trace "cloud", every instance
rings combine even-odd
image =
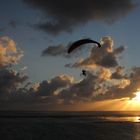
[[[92,48],[90,53],[88,57],[83,59],[81,59],[73,64],[66,64],[67,66],[72,67],[86,67],[87,71],[87,75],[85,78],[81,79],[78,81],[72,80],[74,81],[70,83],[68,87],[63,89],[59,91],[55,97],[56,100],[56,98],[62,101],[60,102],[63,103],[70,103],[85,102],[89,102],[101,100],[117,99],[126,98],[131,98],[135,96],[136,95],[132,94],[138,90],[138,81],[140,80],[134,80],[137,78],[139,79],[139,67],[130,69],[130,74],[125,72],[125,67],[120,65],[119,62],[119,57],[125,49],[124,45],[117,48],[114,48],[114,43],[112,38],[108,36],[101,38],[101,40],[102,48],[98,49],[96,48]],[[62,54],[57,53],[57,55],[55,54],[54,56],[62,55],[64,51],[62,51]],[[54,46],[54,53],[56,48]],[[49,52],[50,54],[53,52]],[[53,96],[50,97],[53,98]]]
[[[0,37],[0,67],[12,65],[12,64],[16,64],[21,58],[23,56],[23,52],[22,51],[17,49],[16,47],[16,43],[11,39],[8,37]]]
[[[0,101],[5,101],[9,100],[10,96],[12,96],[12,94],[15,94],[19,89],[19,88],[23,87],[23,83],[28,79],[28,76],[23,73],[21,73],[17,71],[13,68],[13,65],[17,64],[19,60],[20,60],[23,55],[23,52],[20,50],[16,48],[16,44],[13,40],[6,36],[4,37],[0,37]]]
[[[84,67],[99,66],[107,68],[111,68],[116,67],[119,65],[118,62],[118,57],[125,49],[124,45],[117,48],[113,48],[114,46],[114,44],[112,38],[108,36],[101,38],[102,47],[100,49],[93,47],[89,55],[86,59],[80,59],[80,61],[78,61],[73,64],[66,64],[66,67]]]
[[[71,104],[86,103],[99,101],[103,100],[118,99],[127,98],[131,98],[135,96],[134,93],[135,92],[139,89],[139,82],[140,78],[139,73],[140,73],[140,69],[138,66],[137,68],[133,68],[130,74],[127,78],[117,79],[111,78],[111,71],[108,70],[110,69],[100,69],[99,72],[95,74],[91,72],[87,72],[87,77],[84,78],[77,81],[72,77],[67,75],[60,75],[53,78],[47,81],[43,81],[39,83],[34,84],[27,89],[27,88],[18,88],[16,87],[20,87],[16,85],[21,85],[26,81],[26,77],[19,77],[19,74],[14,74],[12,72],[10,76],[9,72],[10,73],[8,70],[9,77],[11,76],[12,77],[7,79],[7,83],[8,84],[1,84],[2,88],[1,89],[1,93],[5,93],[0,96],[1,101],[6,102],[22,103],[35,104],[44,104],[52,106],[59,104]],[[12,82],[9,82],[11,78]],[[0,78],[2,79],[6,79],[7,78]],[[2,83],[1,80],[0,83]]]
[[[82,45],[79,49],[78,47],[74,52],[71,53],[73,54],[68,54],[68,52],[67,52],[69,47],[70,47],[72,43],[70,42],[66,45],[62,44],[56,45],[51,45],[47,47],[47,48],[42,51],[41,56],[45,57],[50,56],[54,57],[61,56],[67,58],[75,57],[78,56],[78,51],[83,49]],[[81,50],[80,53],[81,55]]]
[[[43,104],[47,106],[52,107],[59,105],[73,104],[75,105],[79,103],[88,103],[113,99],[132,98],[135,96],[136,91],[140,90],[140,67],[134,67],[130,69],[128,74],[125,67],[120,65],[117,60],[118,56],[124,51],[124,47],[114,48],[113,41],[111,37],[103,37],[101,41],[102,43],[102,50],[95,48],[92,49],[88,59],[91,60],[90,63],[84,63],[84,66],[91,65],[95,65],[96,69],[91,69],[87,67],[86,72],[86,77],[83,77],[78,80],[71,76],[65,74],[56,76],[50,79],[35,83],[28,82],[28,76],[23,72],[27,69],[25,67],[19,71],[15,70],[13,66],[19,61],[19,58],[14,62],[6,57],[15,57],[15,53],[19,53],[18,52],[15,45],[16,43],[11,39],[6,37],[6,39],[2,38],[0,43],[1,45],[1,54],[0,65],[1,63],[0,72],[0,104],[6,106],[7,102],[9,104],[15,103],[25,105],[30,104],[28,105],[38,104],[43,105]],[[107,66],[103,64],[99,63],[106,55],[110,57],[109,58],[113,56],[113,60],[117,63],[115,66],[111,64]],[[46,52],[51,54],[53,50]],[[55,52],[54,56],[59,55]],[[86,58],[80,62],[87,60]],[[93,49],[94,49],[94,54],[92,53]],[[100,54],[99,50],[102,52]],[[81,63],[77,62],[81,65]]]
[[[55,35],[61,32],[71,32],[74,28],[87,23],[90,21],[95,21],[95,20],[107,22],[108,23],[116,21],[118,19],[123,17],[129,13],[135,6],[135,4],[133,0],[118,0],[114,1],[110,0],[75,0],[77,1],[71,0],[66,0],[68,1],[60,0],[33,0],[22,0],[26,3],[35,9],[39,10],[45,15],[43,20],[40,21],[40,23],[34,25],[34,27],[44,31],[48,33],[48,32]]]
[[[18,23],[16,20],[10,20],[9,22],[9,26],[14,29],[17,27]]]
[[[48,48],[46,48],[46,49],[42,51],[42,56],[62,56],[60,55],[65,56],[66,56],[67,52],[67,47],[63,46],[65,45],[59,44],[61,45],[52,46],[48,46]]]
[[[47,105],[51,104],[52,106],[58,104],[63,103],[61,97],[60,99],[58,94],[63,90],[69,87],[69,85],[71,85],[73,81],[73,77],[71,77],[67,75],[60,75],[55,77],[50,80],[43,81],[39,83],[31,84],[30,85],[27,89],[25,85],[23,88],[19,88],[14,92],[13,93],[13,88],[9,95],[4,97],[8,97],[6,98],[1,98],[1,101],[5,102],[18,103],[36,104],[43,104],[45,103]]]
[[[100,68],[100,71],[97,73],[99,78],[100,79],[106,80],[111,78],[110,77],[112,76],[112,73],[110,69],[106,68]]]
[[[106,74],[100,75],[100,73],[95,75],[96,74],[89,73],[87,77],[83,79],[78,82],[74,83],[68,88],[61,91],[60,96],[64,101],[66,103],[72,103],[87,102],[91,102],[104,100],[117,99],[125,98],[130,97],[134,97],[134,91],[136,91],[138,87],[137,86],[133,87],[133,90],[129,90],[134,86],[131,82],[132,82],[131,79],[124,79],[124,78],[120,80],[116,79],[115,80],[110,78],[110,73],[109,76]],[[104,75],[105,75],[105,77],[101,77]],[[102,73],[102,70],[101,71]]]
[[[3,69],[0,69],[0,100],[7,100],[5,101],[9,100],[9,98],[12,94],[16,93],[19,87],[24,85],[21,85],[29,78],[25,75],[22,75],[16,71],[14,70],[10,70],[6,68]]]
[[[65,75],[59,75],[61,76],[57,76],[53,78],[49,81],[43,81],[39,84],[38,88],[37,93],[39,96],[55,96],[57,93],[57,91],[62,90],[60,89],[65,88],[72,83],[73,79],[72,77]]]
[[[111,76],[112,78],[113,80],[113,78],[116,79],[121,79],[125,77],[124,72],[124,67],[120,66],[118,66],[115,71],[116,72],[113,72]]]
[[[131,72],[129,76],[127,76],[127,78],[119,80],[121,82],[117,85],[113,85],[108,88],[105,94],[97,96],[95,99],[96,100],[102,100],[115,99],[128,98],[132,99],[131,98],[135,97],[135,94],[133,94],[140,90],[140,83],[139,85],[140,77],[140,67],[135,67],[131,69]]]
[[[51,105],[62,104],[72,104],[85,103],[97,101],[115,99],[119,99],[129,97],[131,98],[134,97],[134,91],[137,91],[137,84],[133,84],[133,80],[135,79],[133,75],[137,75],[133,69],[133,72],[126,78],[112,79],[111,72],[109,69],[105,68],[101,68],[98,73],[94,74],[90,72],[87,72],[87,77],[84,78],[77,81],[74,78],[67,75],[63,75],[57,76],[52,79],[48,81],[41,81],[43,82],[37,84],[37,88],[35,85],[35,90],[32,90],[32,101],[34,98],[34,101]],[[132,88],[134,90],[129,90]]]
[[[5,23],[4,26],[0,27],[0,32],[8,31],[8,30],[12,29],[16,29],[18,27],[19,23],[18,21],[13,19],[9,19],[9,20],[6,25]]]
[[[136,71],[137,70],[132,70],[131,74],[129,75],[125,74],[125,67],[120,66],[117,59],[120,54],[124,51],[124,47],[120,46],[122,47],[114,48],[114,46],[113,41],[111,37],[103,37],[101,40],[102,45],[102,49],[94,48],[92,49],[89,56],[86,58],[73,64],[74,67],[77,63],[78,67],[84,66],[93,65],[96,67],[93,69],[89,69],[92,71],[88,71],[89,68],[87,66],[87,76],[84,78],[77,81],[72,77],[68,75],[59,75],[49,80],[44,80],[44,81],[33,84],[32,84],[26,88],[26,87],[18,89],[15,94],[11,94],[10,101],[18,102],[39,103],[43,103],[51,105],[58,104],[73,104],[83,102],[91,102],[100,100],[115,99],[115,98],[130,97],[132,96],[132,92],[130,95],[127,91],[131,85],[132,88],[132,78]],[[66,47],[62,45],[57,45],[59,46],[51,46],[44,50],[42,54],[44,55],[59,56],[64,56],[65,58]],[[105,58],[104,63],[100,63],[104,60]],[[106,60],[106,56],[108,56],[108,59]],[[119,90],[119,95],[115,95],[117,94]]]
[[[134,97],[133,92],[129,92],[129,95],[127,91],[129,89],[131,85],[131,81],[129,78],[127,79],[122,78],[121,80],[115,79],[117,81],[114,81],[114,79],[111,79],[110,73],[107,69],[105,70],[101,69],[101,71],[97,74],[95,74],[88,72],[87,77],[79,81],[71,83],[71,85],[63,90],[62,89],[58,95],[58,98],[65,104],[75,104],[84,102],[84,103],[97,101],[115,99],[119,99],[127,97]],[[100,73],[104,71],[104,73]],[[136,90],[136,86],[134,89]]]
[[[62,98],[64,102],[64,103],[69,104],[67,103],[72,103],[87,102],[91,101],[93,96],[96,95],[96,92],[93,91],[96,91],[97,87],[97,85],[99,82],[99,80],[97,76],[90,73],[88,73],[87,77],[77,82],[72,83],[70,87],[69,85],[69,88],[62,90],[60,94],[59,93],[60,97],[61,98]]]

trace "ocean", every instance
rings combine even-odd
[[[140,112],[133,111],[129,112],[108,111],[102,112],[104,111],[94,112],[38,112],[12,111],[1,111],[0,114],[0,140],[140,140]]]

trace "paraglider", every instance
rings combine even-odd
[[[86,70],[82,70],[82,71],[81,75],[86,76]]]
[[[89,39],[80,39],[82,40],[75,41],[68,49],[67,53],[69,54],[74,50],[81,46],[82,45],[89,43],[93,43],[97,44],[97,45],[100,49],[101,45],[99,42]],[[82,75],[86,77],[87,75],[87,71],[86,70],[82,70],[82,73],[79,75]]]
[[[101,45],[99,42],[89,39],[80,39],[82,40],[75,41],[69,48],[67,52],[70,53],[74,50],[82,45],[89,43],[93,43],[97,44],[97,45],[100,49]]]

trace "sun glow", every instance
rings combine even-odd
[[[132,101],[139,101],[140,103],[140,91],[139,91],[134,94],[136,95],[133,99],[132,97]]]
[[[100,110],[115,111],[113,110],[117,111],[115,110],[122,111],[139,111],[140,109],[140,91],[137,92],[133,94],[135,94],[135,97],[131,99],[127,98],[117,99],[105,101],[97,102],[92,109],[95,110],[96,110],[96,107],[99,111]],[[139,119],[140,119],[139,117],[138,119],[139,116],[133,121],[138,122],[140,121]]]
[[[127,99],[125,102],[125,104],[123,108],[126,110],[128,110],[133,111],[131,110],[135,111],[133,110],[137,111],[140,110],[140,90],[138,90],[135,94],[134,92],[135,96],[135,97],[131,99]]]

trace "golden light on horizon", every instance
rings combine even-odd
[[[134,92],[135,96],[135,97],[131,99],[127,99],[126,104],[124,107],[125,109],[130,110],[134,110],[139,111],[140,109],[140,90],[138,90],[135,94]]]
[[[140,91],[138,92],[137,92],[135,97],[131,99],[127,98],[118,99],[103,101],[98,102],[94,104],[94,106],[93,110],[96,110],[97,107],[97,110],[110,111],[140,111]]]
[[[127,98],[115,99],[100,101],[85,103],[84,102],[82,103],[75,104],[71,105],[67,105],[67,106],[60,105],[60,107],[62,110],[73,111],[140,111],[140,90],[137,92],[133,94],[137,95],[135,97],[131,99],[128,96]],[[139,116],[132,121],[136,122],[140,122],[140,116]]]

